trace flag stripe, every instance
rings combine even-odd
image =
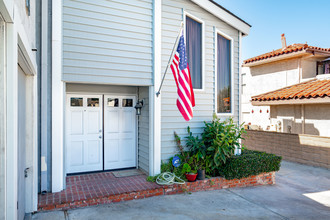
[[[177,50],[172,61],[171,66],[170,65],[177,87],[177,92],[178,96],[177,101],[177,107],[183,118],[187,121],[191,120],[193,116],[193,108],[195,104],[193,89],[190,74],[189,68],[185,51],[184,39],[182,34],[180,38]]]

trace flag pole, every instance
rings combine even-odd
[[[182,31],[184,23],[182,22],[181,21],[181,26],[177,37],[173,48],[172,51],[170,58],[166,67],[165,72],[162,79],[158,92],[156,94],[157,98],[160,94],[160,91],[162,87],[164,81],[168,68],[169,67],[171,62],[173,58],[175,53],[174,52],[176,47],[177,47],[179,40],[181,31]]]

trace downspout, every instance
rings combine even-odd
[[[301,113],[302,127],[302,134],[305,134],[305,105],[302,104],[301,107]]]
[[[298,83],[300,83],[302,79],[302,73],[301,62],[301,58],[299,58],[298,63],[298,67],[299,79]]]
[[[41,114],[40,118],[41,122],[40,124],[41,144],[40,150],[41,156],[41,160],[40,164],[41,170],[41,176],[40,180],[41,192],[44,193],[50,191],[50,188],[48,182],[49,163],[48,140],[49,136],[48,129],[48,110],[49,112],[48,105],[48,95],[49,97],[48,88],[48,42],[49,38],[48,31],[48,0],[42,0],[41,3],[41,43],[40,41],[41,47],[41,55],[40,59],[41,65],[41,86],[40,90],[41,104],[40,114]]]
[[[242,117],[242,113],[241,109],[242,103],[241,91],[242,85],[242,80],[241,73],[242,75],[241,60],[241,46],[242,34],[239,30],[238,33],[238,44],[239,48],[238,65],[238,76],[239,80],[238,97],[238,103],[239,101],[238,110],[238,122],[239,126],[242,122],[241,123]],[[241,149],[237,149],[237,147],[235,147],[235,155],[240,155],[241,153]],[[239,141],[240,147],[241,145],[241,138]]]

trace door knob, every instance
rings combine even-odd
[[[102,132],[102,129],[100,129],[99,132]]]
[[[100,134],[99,138],[101,139],[102,137]]]

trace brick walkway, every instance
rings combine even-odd
[[[88,174],[82,175],[70,176],[66,178],[67,188],[59,193],[48,193],[44,195],[39,194],[38,207],[38,211],[51,210],[64,210],[81,207],[90,206],[137,199],[141,199],[156,196],[178,194],[186,192],[192,192],[228,188],[275,184],[275,172],[261,174],[240,179],[227,180],[221,177],[216,177],[204,180],[200,180],[193,182],[188,182],[182,185],[160,186],[155,183],[147,182],[146,179],[147,175],[141,175],[126,177],[116,178],[112,172],[106,172],[102,173]]]
[[[128,177],[122,177],[118,178],[113,175],[112,172],[104,172],[102,173],[98,173],[70,176],[66,178],[66,189],[57,193],[48,193],[43,195],[39,194],[38,199],[38,210],[63,209],[63,208],[82,207],[86,202],[86,205],[94,205],[90,203],[101,203],[97,200],[111,196],[115,199],[121,195],[133,192],[147,191],[149,193],[153,193],[153,191],[162,187],[154,183],[148,182],[146,180],[146,175],[140,175]]]

